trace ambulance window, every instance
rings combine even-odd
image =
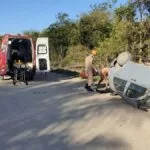
[[[133,83],[131,83],[128,88],[126,94],[127,97],[132,98],[138,98],[144,95],[147,89],[141,86],[137,85]]]
[[[46,45],[38,45],[37,53],[40,54],[47,54],[47,49]]]
[[[114,77],[114,85],[116,89],[117,90],[121,92],[123,92],[126,85],[127,81],[116,77]]]

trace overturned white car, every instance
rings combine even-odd
[[[110,89],[119,95],[126,101],[130,104],[140,109],[141,108],[150,108],[150,67],[143,64],[139,64],[129,60],[122,66],[120,67],[115,67],[115,66],[110,68],[108,77],[109,81]]]

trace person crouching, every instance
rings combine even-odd
[[[109,68],[105,67],[101,69],[100,72],[100,79],[98,83],[97,88],[97,90],[99,86],[104,80],[105,84],[105,89],[108,89],[108,84],[109,86],[108,80],[108,76]]]

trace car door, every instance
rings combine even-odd
[[[37,72],[49,72],[50,70],[50,65],[49,50],[49,45],[48,38],[46,37],[39,37],[41,38],[37,38],[36,45],[36,68]]]

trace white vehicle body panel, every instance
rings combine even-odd
[[[130,103],[134,104],[134,105],[138,103],[137,101],[139,101],[147,98],[150,99],[150,67],[142,64],[135,63],[131,61],[128,61],[123,67],[119,68],[111,67],[109,73],[109,80],[110,88],[121,96]]]
[[[49,45],[48,38],[46,37],[39,37],[41,38],[37,38],[36,45],[36,66],[37,72],[49,72],[50,70],[50,65],[49,50]]]

